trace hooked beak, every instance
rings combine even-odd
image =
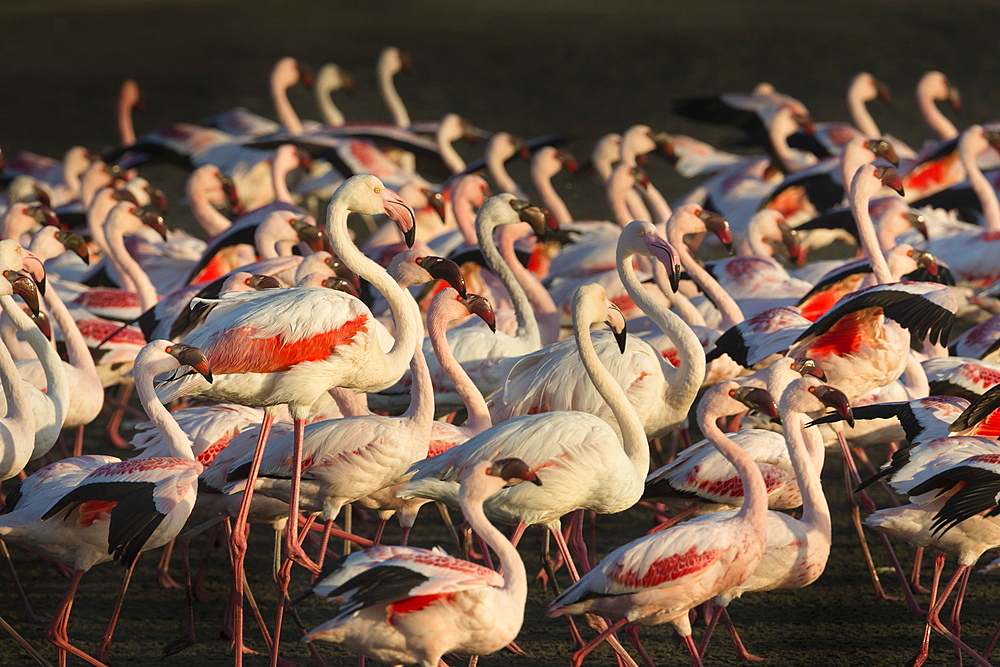
[[[161,213],[149,206],[144,206],[137,209],[135,213],[144,224],[155,231],[166,241],[167,239],[167,232],[164,219]]]
[[[423,192],[428,201],[428,205],[434,210],[441,219],[444,224],[446,220],[446,205],[444,197],[441,192],[437,192],[424,188]]]
[[[926,218],[921,214],[910,212],[904,213],[904,218],[922,235],[925,240],[929,238],[929,234],[926,222]]]
[[[766,414],[771,418],[776,420],[779,416],[778,411],[774,401],[770,394],[766,389],[755,387],[741,387],[730,392],[731,396],[752,410],[757,410]]]
[[[24,211],[39,223],[44,226],[60,226],[60,222],[58,217],[52,209],[45,203],[30,206]]]
[[[657,234],[648,234],[644,236],[644,240],[651,254],[667,268],[671,290],[676,293],[678,289],[682,268],[679,255],[676,250],[665,240]]]
[[[796,265],[801,266],[805,265],[806,253],[800,242],[798,231],[791,227],[782,220],[778,225],[781,235],[783,244],[787,253],[789,260]]]
[[[10,270],[4,270],[3,275],[11,284],[13,288],[13,293],[21,297],[24,302],[29,308],[33,316],[36,317],[40,314],[39,295],[38,285],[29,273]]]
[[[151,201],[151,205],[158,209],[162,214],[166,214],[168,209],[168,203],[165,193],[160,189],[147,185],[145,189]]]
[[[292,220],[292,225],[296,232],[300,241],[308,245],[310,249],[316,252],[326,249],[327,245],[326,236],[324,231],[314,226],[305,220],[300,219]]]
[[[660,131],[653,134],[651,138],[658,148],[666,155],[670,157],[675,157],[675,151],[673,139],[668,133]]]
[[[314,77],[312,69],[310,66],[301,62],[297,61],[296,64],[299,76],[299,83],[308,90],[312,90],[314,83]]]
[[[901,179],[898,172],[895,167],[884,165],[880,165],[876,167],[876,175],[884,185],[889,187],[895,191],[901,196],[905,196]]]
[[[919,268],[923,268],[932,276],[937,276],[939,271],[936,259],[932,254],[924,250],[914,249],[912,252],[912,256]]]
[[[607,301],[608,317],[605,321],[611,329],[619,348],[620,353],[624,353],[627,345],[627,328],[626,319],[618,306],[609,300]]]
[[[66,249],[75,253],[85,264],[89,265],[90,261],[89,249],[86,242],[82,236],[75,232],[59,231],[57,238]]]
[[[544,240],[549,230],[558,231],[558,222],[554,219],[549,211],[545,208],[520,199],[515,199],[510,201],[512,208],[517,211],[520,220],[529,224],[537,237]]]
[[[190,366],[205,378],[210,383],[214,382],[206,355],[200,348],[183,344],[173,344],[167,348],[168,353],[175,357],[181,365],[186,365]]]
[[[338,276],[334,276],[328,278],[323,281],[322,286],[346,293],[356,298],[360,298],[358,292],[348,279]]]
[[[470,313],[474,314],[481,318],[489,327],[494,334],[496,331],[496,319],[492,306],[487,298],[476,294],[469,294],[464,297],[460,295],[459,300],[466,305]]]
[[[444,258],[433,256],[424,256],[416,259],[416,264],[425,270],[435,279],[443,280],[456,290],[464,298],[467,294],[465,280],[459,266],[454,262]]]
[[[807,114],[794,114],[793,119],[802,129],[806,134],[810,136],[814,135],[814,123],[811,117]]]
[[[349,94],[353,94],[356,89],[356,81],[354,75],[342,69],[340,70],[341,82],[341,90]]]
[[[134,194],[128,190],[124,189],[116,189],[113,194],[113,198],[118,201],[127,201],[136,205],[136,206],[140,205]]]
[[[575,157],[568,151],[562,150],[558,150],[557,155],[564,169],[574,175],[579,169],[579,164]]]
[[[800,373],[803,377],[808,376],[815,377],[824,382],[828,381],[827,380],[826,374],[816,361],[811,358],[806,357],[795,360],[790,368]]]
[[[356,289],[360,289],[360,279],[354,271],[349,268],[337,257],[331,251],[331,256],[324,261],[334,272],[337,276],[347,279]]]
[[[704,221],[707,230],[715,234],[727,251],[732,255],[733,247],[733,236],[728,222],[719,214],[706,209],[702,209],[697,216]]]
[[[412,248],[415,238],[416,229],[415,222],[415,214],[412,208],[396,193],[388,188],[382,187],[379,193],[383,203],[385,214],[394,221],[404,236],[406,246]]]
[[[233,214],[238,214],[242,212],[242,208],[234,181],[226,175],[220,175],[219,180],[225,197],[230,210]]]
[[[877,156],[886,160],[896,167],[899,165],[899,159],[891,142],[884,139],[873,139],[866,143],[867,148]]]
[[[824,405],[835,410],[842,419],[847,422],[850,427],[854,427],[855,422],[850,404],[846,395],[840,390],[828,385],[824,385],[819,387],[811,387],[810,390]]]
[[[269,275],[255,274],[247,282],[248,286],[255,290],[259,290],[280,288],[281,286],[280,282],[274,277]]]
[[[891,92],[887,84],[875,78],[874,82],[877,98],[882,102],[888,106],[891,106]]]
[[[948,95],[947,100],[954,111],[957,113],[961,112],[962,108],[961,96],[959,90],[949,83],[948,86]]]
[[[494,461],[487,474],[494,476],[498,476],[509,482],[514,479],[524,480],[539,486],[543,485],[537,476],[528,466],[523,460],[516,458],[506,458]]]

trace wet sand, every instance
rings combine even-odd
[[[272,117],[265,76],[276,58],[291,54],[316,66],[331,60],[356,73],[359,92],[336,100],[349,119],[389,120],[374,90],[372,68],[379,48],[392,43],[411,52],[416,70],[396,79],[414,119],[433,119],[454,110],[482,127],[533,136],[559,131],[575,138],[570,147],[584,158],[597,137],[638,122],[722,144],[734,134],[669,115],[669,102],[675,96],[747,90],[763,79],[806,102],[817,121],[845,119],[843,92],[852,74],[867,69],[889,83],[895,95],[893,106],[872,108],[882,128],[917,146],[926,134],[912,101],[912,89],[923,70],[940,68],[962,91],[965,104],[958,126],[995,119],[998,107],[995,33],[1000,6],[986,0],[947,7],[937,2],[841,2],[822,7],[796,2],[635,2],[623,8],[594,0],[539,3],[433,1],[420,3],[266,3],[96,0],[85,4],[60,0],[46,3],[19,1],[0,4],[5,68],[0,69],[0,145],[9,156],[23,149],[56,156],[78,142],[98,151],[115,145],[114,98],[122,79],[135,77],[144,89],[149,110],[135,119],[139,133],[175,121],[192,121],[238,104]],[[823,475],[834,513],[834,545],[825,575],[809,589],[750,596],[729,607],[748,647],[775,665],[902,665],[911,657],[923,628],[901,603],[874,600],[848,518],[838,454],[831,455]],[[114,666],[158,663],[161,646],[180,637],[185,608],[183,591],[160,589],[152,575],[159,552],[141,558],[111,654]],[[525,625],[517,642],[528,654],[527,659],[501,654],[481,659],[480,665],[566,665],[571,645],[564,621],[541,618],[554,593],[531,587]],[[208,563],[208,589],[214,600],[196,606],[202,642],[161,664],[222,665],[232,661],[218,631],[228,579],[224,553],[218,550]],[[94,652],[114,600],[122,569],[104,564],[83,579],[69,632],[80,647]],[[995,627],[1000,581],[975,574],[965,603],[963,637],[980,649]],[[28,553],[15,549],[14,558],[37,612],[52,614],[67,581]],[[637,509],[597,521],[598,545],[602,555],[652,526],[648,512]],[[267,530],[255,529],[251,580],[269,622],[273,615]],[[603,197],[590,176],[562,180],[570,208],[581,219],[605,214]],[[688,659],[668,626],[642,631],[657,665],[687,665]],[[41,627],[25,623],[6,584],[3,614],[51,660],[56,656]],[[652,177],[671,198],[692,188],[664,162],[651,162]],[[416,545],[445,544],[446,536],[428,511],[412,536]],[[733,665],[737,660],[724,632],[718,632],[707,658],[707,665]],[[291,622],[286,624],[284,657],[306,664],[308,657]],[[149,170],[151,181],[170,184],[176,203],[183,174],[172,167]],[[299,606],[305,624],[310,627],[326,619],[322,601],[308,599]],[[29,664],[12,641],[0,638],[0,664]],[[953,664],[950,645],[935,636],[929,665]],[[533,528],[522,551],[530,571],[536,568],[540,530]],[[293,89],[292,100],[306,118],[319,116],[310,94]],[[355,665],[354,658],[334,647],[320,645],[329,665]],[[95,427],[89,451],[108,451]],[[306,589],[307,580],[299,570],[292,585],[296,594]],[[610,664],[609,654],[602,650],[584,664]],[[175,204],[171,224],[183,224],[184,212]],[[900,591],[891,573],[883,575],[890,592]],[[255,648],[264,648],[252,626],[247,635]],[[888,564],[874,540],[870,539],[878,564]],[[194,552],[200,554],[207,537],[196,538]],[[250,658],[247,665],[267,664],[264,658]],[[471,158],[479,147],[462,148]],[[906,566],[912,553],[901,549]]]

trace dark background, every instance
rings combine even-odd
[[[928,134],[913,103],[913,88],[924,70],[941,69],[961,89],[965,106],[958,127],[997,118],[999,3],[986,0],[957,3],[905,0],[810,2],[681,1],[616,3],[587,0],[540,2],[240,2],[223,0],[69,1],[6,0],[0,4],[0,145],[9,156],[23,149],[59,157],[73,143],[99,150],[116,144],[115,95],[123,78],[138,79],[149,109],[135,120],[139,134],[174,121],[192,121],[239,104],[273,118],[266,76],[277,58],[290,54],[316,67],[331,60],[355,73],[359,91],[336,99],[348,120],[390,120],[374,88],[373,67],[380,48],[391,43],[410,52],[416,71],[397,77],[397,86],[414,120],[434,119],[455,110],[481,127],[532,136],[558,131],[577,137],[571,148],[583,158],[599,135],[638,123],[725,143],[733,133],[670,116],[669,103],[674,96],[748,90],[763,79],[806,103],[817,121],[847,119],[844,91],[853,74],[866,69],[887,82],[895,93],[892,107],[873,106],[880,127],[917,147]],[[922,624],[899,604],[874,601],[846,515],[838,455],[831,454],[824,476],[835,517],[834,549],[825,575],[803,591],[750,596],[730,608],[749,648],[778,665],[904,665],[919,641]],[[114,665],[146,665],[158,660],[160,646],[179,636],[184,594],[160,589],[151,576],[157,553],[141,560],[112,651]],[[564,622],[540,618],[552,594],[533,587],[519,644],[531,654],[527,659],[501,654],[481,660],[486,665],[562,665],[571,647]],[[112,603],[121,570],[105,564],[83,579],[69,634],[81,647],[94,652]],[[216,634],[228,577],[221,551],[210,562],[209,588],[216,600],[197,607],[202,643],[162,665],[214,665],[232,662]],[[994,628],[1000,585],[979,574],[970,583],[963,635],[979,649]],[[23,551],[13,554],[39,613],[52,614],[67,581]],[[646,512],[634,510],[620,517],[598,519],[599,548],[605,553],[649,528]],[[269,531],[256,528],[251,569],[256,591],[270,620]],[[644,630],[647,645],[659,665],[688,664],[669,627]],[[582,179],[570,190],[570,207],[580,218],[608,215],[595,181]],[[0,579],[2,614],[54,660],[42,628],[23,622],[5,579]],[[653,162],[653,178],[671,198],[693,186],[672,174],[668,164]],[[428,511],[414,532],[414,543],[425,546],[445,540]],[[706,661],[710,665],[735,664],[735,655],[721,630]],[[293,88],[291,97],[303,118],[319,117],[310,93]],[[0,638],[0,664],[28,664],[12,642]],[[953,664],[951,649],[938,636],[928,665]],[[149,172],[154,183],[180,184],[183,173],[170,167]],[[536,568],[538,529],[533,529],[522,551],[531,572]],[[287,657],[304,663],[308,658],[286,623]],[[320,603],[302,603],[304,621],[311,626],[326,619]],[[354,658],[334,647],[322,646],[330,665],[354,665]],[[588,659],[588,666],[610,663],[604,651]],[[293,585],[297,594],[307,586],[299,571]],[[105,446],[95,427],[89,446]],[[248,629],[251,645],[261,648],[260,638]],[[890,591],[899,591],[890,574],[884,575]],[[886,560],[871,541],[880,565]],[[480,148],[462,148],[470,158]],[[170,215],[184,218],[176,205]]]

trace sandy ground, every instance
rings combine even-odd
[[[414,119],[432,119],[455,110],[482,127],[533,136],[557,131],[575,138],[570,147],[584,157],[597,136],[638,122],[716,142],[727,142],[732,133],[670,116],[668,103],[674,96],[746,90],[764,79],[805,101],[818,121],[845,118],[843,91],[853,73],[867,69],[889,83],[895,94],[893,107],[873,109],[882,128],[917,146],[926,134],[912,101],[912,89],[923,70],[940,68],[962,90],[966,108],[957,125],[994,120],[998,104],[995,35],[1000,6],[986,0],[956,4],[905,1],[814,3],[782,2],[634,2],[621,7],[597,0],[463,3],[443,0],[415,3],[248,2],[176,0],[97,0],[90,2],[9,0],[0,4],[4,68],[0,69],[0,146],[9,156],[23,149],[56,156],[78,142],[98,151],[117,143],[113,111],[116,88],[125,77],[135,77],[144,89],[149,110],[136,119],[139,132],[179,120],[192,121],[238,104],[270,117],[266,74],[276,58],[290,54],[315,65],[334,60],[359,78],[359,92],[338,102],[349,119],[389,119],[374,90],[371,69],[380,47],[393,43],[411,52],[416,71],[397,80]],[[875,601],[860,562],[858,546],[849,525],[838,456],[833,455],[823,475],[835,516],[834,545],[826,574],[810,589],[748,597],[730,607],[747,645],[774,665],[898,665],[906,663],[920,638],[921,624],[900,603]],[[179,637],[184,614],[184,592],[159,588],[151,574],[156,555],[144,556],[132,585],[111,657],[114,666],[159,663],[161,646]],[[480,664],[565,665],[571,646],[564,622],[540,617],[552,594],[535,585],[530,591],[526,623],[518,640],[528,658],[501,654],[483,659]],[[218,551],[209,562],[208,588],[214,601],[196,606],[202,642],[162,665],[217,665],[232,661],[217,633],[227,581],[224,555]],[[82,648],[95,651],[121,575],[120,568],[105,564],[85,577],[69,632]],[[996,624],[997,580],[978,575],[970,583],[962,633],[974,647],[982,647]],[[25,551],[13,554],[36,610],[51,615],[67,582]],[[602,554],[642,533],[652,524],[645,510],[633,510],[618,517],[597,520],[598,549]],[[580,219],[605,214],[603,199],[591,176],[562,182],[571,209]],[[252,548],[254,586],[270,620],[269,537],[259,530]],[[643,631],[658,665],[688,664],[668,627]],[[54,661],[42,627],[25,623],[5,582],[2,614]],[[653,178],[671,198],[691,188],[664,163],[652,162]],[[428,512],[413,536],[418,545],[440,544],[447,538]],[[717,635],[707,664],[733,664],[737,659],[723,632]],[[308,658],[291,623],[286,625],[285,657],[304,663]],[[149,177],[177,192],[183,174],[171,167],[150,170]],[[299,606],[305,624],[312,627],[326,618],[322,602],[310,600]],[[11,641],[0,639],[0,663],[14,666],[29,662]],[[930,665],[953,663],[950,647],[935,637]],[[309,94],[292,90],[292,100],[306,117],[319,115]],[[354,658],[333,647],[320,647],[329,665],[354,665]],[[535,529],[522,551],[530,569],[536,568],[539,532]],[[596,653],[586,664],[610,664],[607,652]],[[307,580],[299,572],[293,584],[296,593],[306,589]],[[93,451],[104,450],[96,427],[90,440]],[[184,224],[184,213],[175,205],[172,224]],[[891,592],[900,590],[890,574],[884,575]],[[263,647],[258,635],[249,634],[254,647]],[[205,536],[194,541],[200,553]]]

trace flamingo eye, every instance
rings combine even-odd
[[[735,397],[736,393],[736,390],[730,390],[728,393],[730,397]]]
[[[129,212],[131,214],[135,214],[137,209],[134,207],[130,207]]]
[[[57,232],[54,233],[54,238],[57,239],[61,238],[61,233],[57,231]]]
[[[907,254],[908,257],[913,257],[914,253],[912,250],[910,251],[908,251]]]
[[[173,348],[172,346],[167,346],[164,351],[169,354],[172,352]]]
[[[251,283],[251,278],[249,278],[244,280],[245,285],[249,286]]]
[[[381,188],[376,187],[375,189],[374,187],[374,193],[378,194],[379,193],[381,192]]]
[[[808,390],[811,393],[815,393],[815,391],[816,387],[809,387]]]

